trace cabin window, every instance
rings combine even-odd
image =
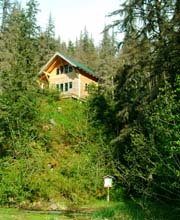
[[[88,91],[88,84],[86,82],[85,87],[85,91]]]
[[[56,84],[56,87],[58,91],[63,91],[61,92],[65,91],[65,92],[69,90],[70,89],[72,89],[73,85],[73,83],[72,82],[68,82],[66,83],[62,84],[64,83],[58,84]]]
[[[72,89],[72,82],[69,82],[69,89]]]
[[[56,75],[59,75],[60,73],[60,69],[58,67],[56,70]]]
[[[73,67],[69,65],[69,72],[73,72]]]
[[[56,84],[56,87],[58,91],[63,91],[64,87],[64,84]]]
[[[65,83],[65,91],[68,91],[68,83]]]
[[[60,84],[60,90],[63,91],[64,87],[64,85],[62,84]]]
[[[63,66],[59,66],[61,67],[57,68],[56,73],[56,75],[59,75],[63,73],[68,73],[73,72],[73,67],[69,65],[65,65]]]
[[[72,66],[69,65],[65,65],[63,69],[64,74],[65,73],[69,73],[73,71],[73,70]]]
[[[69,66],[67,65],[65,65],[64,68],[64,73],[68,73],[69,72],[68,69],[69,71]]]

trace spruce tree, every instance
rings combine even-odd
[[[83,32],[81,32],[80,37],[77,41],[76,39],[76,46],[75,44],[76,52],[75,57],[77,60],[85,65],[95,71],[97,69],[97,65],[98,57],[97,51],[93,41],[92,37],[90,37],[88,32],[86,28],[87,27],[85,27]]]
[[[59,41],[55,39],[55,26],[52,17],[51,13],[49,16],[48,23],[46,27],[45,31],[41,31],[38,41],[38,43],[39,49],[38,47],[39,55],[39,68],[40,68],[49,60],[51,56],[53,56],[56,51],[60,51],[60,42],[57,42]]]
[[[0,130],[2,137],[0,142],[1,148],[1,155],[8,155],[17,158],[24,156],[25,157],[29,157],[32,149],[31,146],[34,141],[38,138],[38,128],[37,130],[38,116],[37,73],[38,69],[37,62],[37,38],[39,30],[38,26],[36,24],[36,20],[37,6],[35,1],[29,1],[27,5],[27,9],[21,9],[19,5],[15,5],[10,16],[8,23],[8,29],[3,36],[3,39],[7,47],[8,51],[13,55],[8,69],[1,72],[1,83],[0,106],[1,115],[0,126]]]
[[[9,16],[11,12],[12,6],[12,4],[10,0],[0,0],[0,19],[1,23],[0,27],[0,31],[3,32],[7,26],[7,21]]]
[[[103,34],[103,38],[100,44],[99,49],[99,56],[98,73],[100,77],[103,81],[102,86],[106,94],[110,96],[110,98],[114,99],[114,79],[117,69],[117,60],[116,53],[117,49],[115,43],[114,35],[113,33],[111,37],[108,30],[107,31],[105,26]]]
[[[75,57],[75,47],[72,41],[70,40],[68,43],[67,49],[67,53],[69,57]]]

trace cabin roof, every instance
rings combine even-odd
[[[73,60],[73,59],[66,56],[61,53],[57,52],[51,57],[51,58],[42,68],[40,72],[40,74],[44,71],[45,67],[46,69],[56,57],[60,57],[61,58],[67,62],[74,67],[79,68],[77,69],[81,69],[90,75],[95,76],[93,77],[98,78],[95,72],[90,69],[84,65],[77,61]]]

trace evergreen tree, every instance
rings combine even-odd
[[[95,71],[97,69],[97,65],[98,57],[97,51],[92,38],[88,36],[90,35],[89,34],[86,28],[86,26],[84,30],[80,35],[80,39],[78,40],[76,40],[76,46],[75,44],[76,52],[75,57],[77,60],[85,65]]]
[[[0,22],[1,20],[0,31],[2,31],[2,33],[5,29],[7,25],[7,21],[9,16],[11,12],[12,6],[12,2],[11,4],[10,0],[0,0]]]
[[[0,129],[2,136],[0,143],[1,147],[1,155],[9,155],[18,158],[22,156],[28,157],[30,155],[32,143],[38,138],[38,131],[37,127],[38,119],[37,84],[36,82],[37,78],[38,65],[37,52],[37,38],[39,29],[36,23],[36,17],[37,10],[35,1],[29,1],[26,10],[21,9],[19,5],[15,5],[10,16],[8,23],[8,29],[3,36],[3,38],[8,50],[12,55],[13,59],[12,58],[8,69],[1,72],[1,86],[0,109],[1,114]]]
[[[51,15],[50,13],[47,26],[45,31],[40,33],[39,40],[38,39],[39,51],[39,68],[41,68],[49,59],[55,52],[60,50],[60,43],[55,38],[55,26]]]
[[[12,60],[12,55],[8,49],[8,43],[4,40],[6,39],[5,35],[7,32],[9,17],[11,13],[13,7],[11,2],[8,0],[1,0],[0,3],[0,38],[0,72],[5,71],[3,70],[8,70],[10,66],[10,64]]]
[[[67,51],[68,56],[73,57],[75,57],[75,47],[72,41],[71,40],[68,42]]]
[[[123,3],[121,8],[113,12],[111,15],[115,15],[120,14],[122,19],[121,20],[117,20],[111,25],[117,27],[118,31],[125,33],[125,39],[138,38],[141,40],[146,39],[150,42],[151,46],[152,46],[150,54],[153,58],[150,64],[153,68],[150,74],[151,79],[156,86],[162,85],[163,81],[166,77],[170,79],[172,83],[174,82],[178,73],[172,74],[172,65],[170,71],[167,64],[168,62],[170,65],[172,58],[171,54],[175,54],[176,59],[177,61],[178,50],[174,49],[178,42],[173,42],[175,39],[178,40],[175,36],[177,36],[179,31],[179,22],[177,19],[179,8],[179,0],[173,1],[159,1],[155,0],[151,1],[132,1],[130,0]]]
[[[116,49],[114,35],[113,33],[111,37],[108,30],[106,30],[106,26],[104,29],[102,42],[100,43],[99,50],[99,58],[98,73],[101,78],[103,81],[102,86],[106,94],[107,93],[112,98],[114,98],[114,79],[117,69],[117,64]]]

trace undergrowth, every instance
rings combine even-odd
[[[169,206],[162,204],[147,202],[143,207],[135,202],[130,200],[127,200],[123,202],[112,203],[108,204],[104,207],[93,213],[92,218],[96,220],[174,220],[179,219],[179,210],[176,208],[170,205]],[[142,202],[141,198],[139,202]]]
[[[88,125],[86,103],[71,99],[61,100],[47,97],[42,99],[41,106],[41,118],[40,133],[44,139],[44,144],[38,143],[32,144],[31,153],[30,157],[17,159],[16,158],[6,157],[0,159],[0,205],[27,207],[37,209],[46,209],[53,204],[53,209],[58,209],[63,205],[86,203],[96,197],[101,198],[104,194],[102,187],[103,177],[105,173],[105,163],[102,154],[105,148],[103,141],[99,142],[92,134],[94,133]]]

